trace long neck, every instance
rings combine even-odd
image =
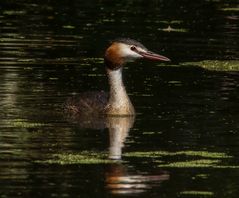
[[[122,76],[122,68],[120,68],[116,70],[107,69],[107,71],[110,87],[110,96],[109,101],[107,107],[107,112],[108,114],[121,115],[133,115],[134,113],[134,109],[130,100],[127,94],[125,87],[123,83]]]
[[[123,83],[122,76],[122,68],[115,70],[107,70],[109,80],[110,88],[110,99],[109,99],[111,104],[114,103],[119,104],[128,100],[128,95],[127,95],[125,87]]]

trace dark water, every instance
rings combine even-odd
[[[194,66],[190,67],[171,66],[187,61],[216,60],[239,60],[239,22],[238,1],[175,0],[145,1],[49,1],[40,3],[33,1],[1,1],[0,24],[0,85],[0,197],[171,197],[238,197],[239,189],[239,163],[238,159],[239,143],[239,86],[239,71],[211,71]],[[137,113],[134,123],[128,120],[106,120],[108,128],[88,126],[84,127],[81,121],[67,119],[62,113],[62,104],[71,95],[90,90],[108,90],[102,58],[107,41],[116,37],[129,37],[142,41],[148,48],[171,58],[174,62],[166,66],[146,61],[129,64],[125,69],[125,83]],[[163,159],[152,156],[136,158],[123,155],[132,152],[153,152],[199,151],[223,153],[231,158],[220,167],[186,167],[160,166],[157,160],[164,160],[163,164],[184,160],[185,156],[178,155],[174,157],[167,155]],[[66,165],[42,163],[35,162],[50,159],[55,154],[79,153],[83,151],[90,151],[96,153],[118,154],[123,153],[122,160],[106,164],[76,164]]]

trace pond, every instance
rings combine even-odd
[[[203,0],[193,1],[188,0],[112,1],[56,1],[50,0],[44,3],[27,0],[5,1],[1,2],[0,24],[1,28],[0,47],[1,51],[0,64],[0,176],[0,197],[138,197],[237,197],[239,192],[239,51],[239,12],[238,1]],[[69,116],[62,109],[67,99],[82,92],[109,89],[103,61],[104,52],[109,41],[118,37],[128,37],[141,41],[147,48],[170,58],[173,62],[165,63],[146,61],[139,61],[127,64],[124,68],[124,81],[131,100],[136,110],[136,117],[111,117],[100,119],[92,117],[81,119]]]

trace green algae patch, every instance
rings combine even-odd
[[[153,132],[149,131],[145,131],[144,133],[143,131],[143,135],[148,135],[161,134],[161,132],[155,132],[151,131]]]
[[[162,163],[162,161],[157,162],[159,163],[158,167],[165,168],[206,168],[223,169],[238,169],[239,167],[239,166],[222,165],[222,160],[203,159],[202,159],[201,160],[197,160],[181,161],[176,162]]]
[[[239,168],[239,166],[237,165],[226,165],[230,162],[228,161],[233,158],[232,156],[228,155],[225,153],[216,152],[198,151],[180,151],[176,152],[158,151],[150,151],[148,152],[133,152],[125,153],[124,156],[130,159],[131,158],[149,158],[154,162],[156,166],[160,167],[169,168],[213,168],[230,169],[234,169]]]
[[[169,21],[165,20],[163,21],[162,21],[157,22],[165,25],[165,26],[168,25],[167,27],[163,28],[158,28],[159,31],[170,32],[184,32],[182,33],[188,32],[188,30],[184,28],[179,27],[177,26],[182,26],[180,25],[184,22],[180,20],[175,20]]]
[[[48,125],[44,123],[32,122],[29,121],[24,119],[15,119],[8,121],[8,123],[6,124],[13,126],[13,127],[22,128],[32,128],[44,126]]]
[[[37,163],[46,164],[58,164],[62,165],[79,164],[101,164],[114,163],[114,161],[106,158],[108,157],[106,153],[100,153],[85,151],[75,154],[71,154],[67,153],[63,154],[54,154],[52,157],[52,159],[39,161],[40,160],[36,161]]]
[[[183,33],[188,32],[188,30],[184,28],[174,28],[169,25],[167,28],[158,28],[158,30],[166,32],[179,32]]]
[[[179,193],[179,195],[183,195],[198,196],[212,196],[215,194],[213,192],[209,191],[195,191],[191,190],[189,191],[183,191]]]
[[[197,156],[205,158],[214,158],[219,159],[232,158],[232,156],[230,156],[224,153],[215,152],[199,151],[181,151],[173,153],[176,155],[196,156]]]
[[[65,29],[75,29],[75,26],[69,25],[68,25],[61,26]]]
[[[102,58],[91,57],[89,58],[84,58],[83,60],[87,62],[100,63],[98,64],[104,63],[104,59]]]
[[[155,157],[172,156],[178,156],[182,155],[187,156],[193,156],[205,158],[212,158],[219,159],[232,158],[232,156],[230,156],[224,153],[215,152],[199,151],[180,151],[176,152],[158,151],[149,151],[147,152],[131,152],[124,154],[124,156],[131,157],[148,157],[152,158]]]
[[[164,21],[159,21],[159,23],[168,24],[181,24],[184,22],[181,20],[170,20],[172,21],[162,20]]]
[[[209,175],[207,174],[197,174],[194,178],[207,179]]]
[[[26,14],[26,11],[22,10],[7,10],[3,11],[3,14],[6,15],[22,15]]]
[[[239,7],[230,7],[226,8],[222,8],[219,10],[224,11],[233,11],[238,12],[239,11]]]
[[[239,71],[239,60],[202,60],[204,61],[194,62],[187,62],[179,64],[182,66],[198,66],[209,70],[224,71]]]
[[[221,162],[221,160],[202,159],[200,160],[195,160],[175,162],[170,163],[166,164],[162,164],[158,165],[158,167],[162,167],[179,168],[203,168],[216,167],[217,164]]]
[[[141,158],[139,157],[145,158],[147,157],[148,158],[161,157],[167,155],[171,154],[170,153],[165,151],[150,151],[146,152],[130,152],[123,154],[124,156],[129,157],[137,157]]]

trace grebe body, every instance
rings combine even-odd
[[[95,92],[88,92],[80,94],[78,98],[72,98],[65,104],[65,109],[75,114],[101,114],[110,116],[127,116],[134,115],[135,111],[133,106],[127,93],[123,82],[122,75],[123,67],[127,62],[131,62],[137,59],[147,59],[159,61],[171,61],[167,57],[154,53],[150,51],[140,43],[132,39],[117,39],[110,44],[105,53],[104,60],[110,88],[109,94],[103,91]]]

